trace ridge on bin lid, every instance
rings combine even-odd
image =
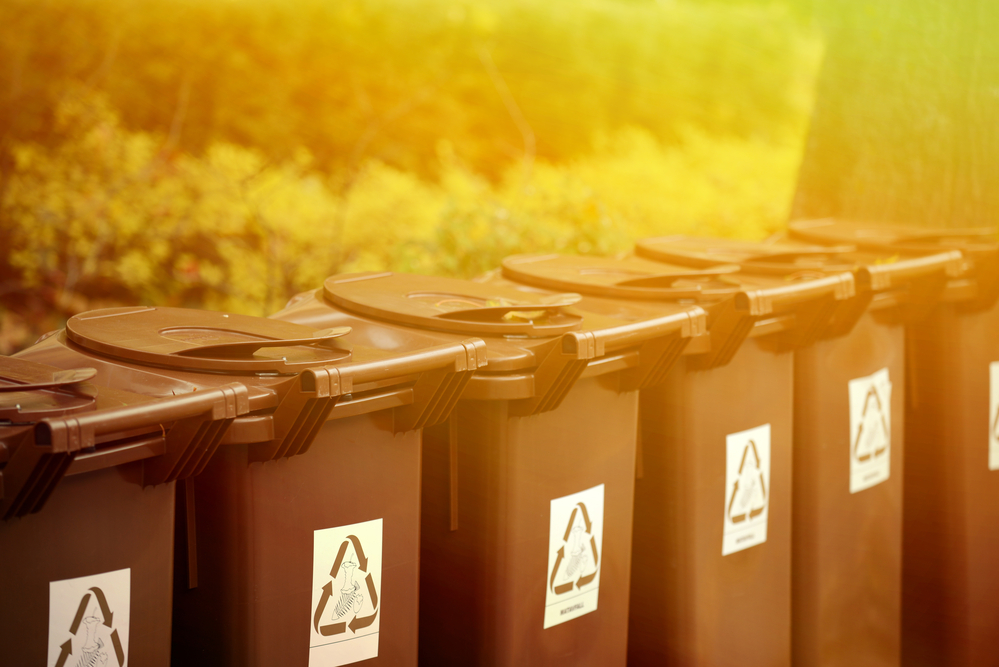
[[[56,417],[92,409],[95,405],[95,391],[92,386],[82,384],[96,375],[96,369],[84,368],[65,370],[17,358],[1,357],[0,362],[0,419],[14,423],[33,423],[47,417]]]
[[[327,300],[347,310],[389,321],[438,330],[484,335],[518,335],[532,337],[549,337],[581,329],[583,316],[566,309],[580,300],[580,295],[574,293],[549,295],[533,294],[506,287],[456,279],[409,274],[372,272],[332,276],[324,282],[324,292]]]
[[[335,347],[336,339],[350,332],[350,327],[316,330],[300,324],[266,318],[193,309],[160,307],[125,307],[91,311],[69,318],[66,328],[67,337],[72,343],[96,353],[143,364],[198,371],[249,372],[296,372],[305,367],[348,361],[352,355],[349,350]]]
[[[854,269],[856,263],[841,256],[845,253],[856,252],[856,247],[852,245],[824,246],[795,243],[772,243],[731,239],[717,239],[679,235],[639,240],[634,247],[637,255],[658,261],[667,261],[693,266],[711,266],[722,262],[739,264],[742,271],[750,273],[780,275],[784,276],[797,272],[842,272]]]
[[[716,262],[708,268],[697,269],[681,266],[671,266],[639,258],[618,259],[612,258],[550,254],[546,255],[515,255],[504,259],[502,265],[503,275],[509,279],[549,289],[575,289],[593,296],[654,300],[681,299],[715,299],[734,295],[741,290],[740,283],[727,277],[739,271],[738,265]]]
[[[821,244],[851,243],[863,248],[915,252],[931,252],[947,249],[960,250],[968,254],[995,253],[999,250],[999,229],[994,227],[954,228],[934,228],[889,224],[880,224],[824,218],[791,222],[789,226],[790,235],[795,238]]]

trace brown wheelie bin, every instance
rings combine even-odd
[[[848,316],[854,300],[854,280],[850,273],[786,281],[779,277],[747,275],[734,265],[718,263],[698,268],[665,264],[635,257],[618,259],[562,256],[514,256],[503,261],[503,277],[539,288],[577,291],[587,295],[579,309],[645,308],[651,312],[678,303],[696,303],[708,310],[708,339],[701,345],[692,345],[660,384],[644,389],[641,398],[641,443],[635,499],[635,527],[630,610],[629,665],[788,665],[791,661],[791,474],[793,350],[809,343],[834,319]]]
[[[949,281],[938,293],[923,295],[928,315],[916,325],[906,328],[909,388],[906,410],[906,459],[904,482],[902,657],[904,665],[999,665],[995,636],[999,629],[999,487],[999,335],[999,231],[995,228],[963,229],[934,229],[821,220],[791,223],[791,237],[822,243],[848,243],[902,257],[959,249],[965,261],[964,274]]]
[[[93,382],[156,396],[198,394],[237,379],[248,388],[249,413],[234,420],[226,432],[206,433],[202,444],[175,467],[198,476],[185,482],[178,509],[179,568],[175,584],[173,665],[292,665],[343,664],[371,658],[370,664],[411,665],[416,663],[418,610],[419,512],[421,427],[446,418],[464,384],[483,359],[482,341],[468,339],[391,354],[352,343],[347,328],[321,330],[264,318],[176,308],[122,308],[86,313],[69,319],[66,330],[19,354],[66,368],[89,366],[99,370]]]
[[[904,443],[903,426],[905,383],[904,326],[926,317],[926,301],[962,270],[962,255],[954,250],[903,258],[893,252],[859,251],[850,246],[824,247],[791,242],[767,243],[676,237],[638,242],[636,252],[647,257],[695,266],[737,262],[745,273],[793,280],[852,271],[857,287],[856,309],[812,344],[795,352],[793,483],[792,642],[795,666],[899,665],[901,656],[901,606]]]
[[[196,393],[156,399],[91,383],[98,371],[88,367],[58,368],[21,359],[2,357],[0,361],[0,564],[0,640],[4,665],[137,665],[164,666],[169,664],[173,559],[175,480],[183,474],[171,474],[169,462],[190,455],[198,446],[197,432],[223,431],[234,418],[248,410],[247,389],[239,384],[223,385]]]
[[[650,316],[631,318],[619,308],[583,313],[573,307],[578,294],[541,295],[468,281],[397,274],[359,274],[330,277],[321,290],[303,295],[277,317],[315,326],[351,326],[366,344],[390,350],[406,349],[420,341],[446,341],[473,334],[485,339],[489,365],[472,377],[449,423],[425,432],[420,604],[420,660],[427,665],[623,665],[626,657],[632,510],[639,388],[659,380],[694,335],[703,330],[704,312],[695,305],[675,305]]]

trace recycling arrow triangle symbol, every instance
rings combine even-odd
[[[113,651],[119,667],[123,667],[125,663],[125,655],[118,631],[113,625],[114,616],[110,608],[105,594],[101,588],[96,586],[91,588],[82,597],[69,629],[70,638],[60,645],[60,653],[54,667],[64,667],[71,655],[74,655],[74,638],[78,643],[76,647],[78,658],[77,665],[108,665],[109,651]],[[109,637],[111,648],[104,640],[105,636]],[[81,626],[85,635],[80,639]],[[85,616],[89,608],[90,614]],[[100,617],[96,616],[99,609]]]
[[[858,429],[854,437],[852,449],[854,457],[860,462],[865,462],[881,456],[886,453],[890,439],[890,432],[884,414],[884,408],[879,395],[875,387],[871,386],[866,395]]]
[[[378,596],[372,576],[368,569],[368,559],[365,555],[359,539],[355,535],[350,535],[342,542],[330,572],[331,580],[322,587],[323,594],[314,612],[314,629],[323,636],[327,637],[345,633],[349,629],[353,634],[373,624],[378,614]],[[371,613],[364,616],[360,615],[364,608],[365,592],[370,603]],[[342,573],[343,580],[338,590],[334,589]],[[333,601],[331,613],[326,615],[327,607]],[[332,622],[320,625],[325,618]]]
[[[591,521],[585,503],[579,501],[571,512],[563,538],[563,543],[556,552],[556,560],[550,575],[550,587],[557,596],[570,592],[575,586],[578,590],[593,582],[597,575],[599,559],[598,551]],[[556,585],[556,579],[562,580],[560,584]],[[576,523],[578,517],[581,523]],[[564,561],[566,567],[562,567]]]
[[[768,499],[766,483],[761,466],[761,460],[754,440],[749,440],[742,455],[738,472],[738,477],[735,482],[727,508],[727,512],[730,520],[734,524],[738,524],[754,518],[762,514],[766,508]]]

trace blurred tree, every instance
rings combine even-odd
[[[792,214],[796,218],[834,216],[866,220],[955,227],[999,224],[999,69],[999,4],[989,0],[950,1],[944,0],[819,0],[817,16],[829,40]]]

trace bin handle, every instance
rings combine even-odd
[[[66,370],[61,370],[53,372],[46,377],[41,375],[20,374],[15,372],[11,372],[11,368],[5,367],[0,371],[0,378],[17,384],[5,385],[0,385],[0,392],[17,392],[48,389],[55,389],[84,382],[93,378],[97,373],[97,369],[89,367]]]
[[[225,358],[245,358],[250,357],[259,349],[269,347],[284,347],[305,345],[331,347],[334,340],[351,332],[351,327],[344,326],[320,330],[315,332],[312,337],[306,338],[260,340],[221,343],[199,347],[173,352],[174,356],[190,357]]]

